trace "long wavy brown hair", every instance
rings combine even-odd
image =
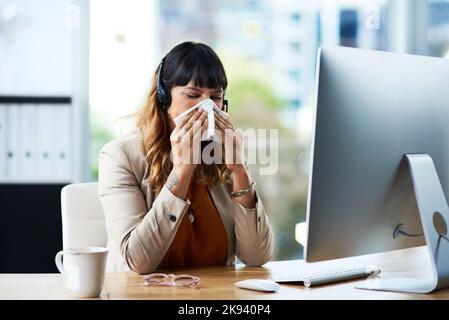
[[[148,179],[155,193],[159,193],[173,168],[173,164],[170,157],[171,149],[170,137],[169,116],[166,110],[171,106],[162,106],[157,97],[157,77],[160,65],[154,73],[150,90],[147,100],[142,109],[137,112],[137,127],[142,137],[142,149],[149,167]],[[183,86],[193,80],[195,86],[213,88],[222,88],[224,92],[227,87],[227,80],[223,65],[214,51],[208,45],[192,42],[185,42],[176,46],[166,55],[161,75],[165,85],[169,90],[174,86]],[[197,184],[209,186],[221,182],[229,182],[230,173],[225,164],[211,164],[207,165],[202,163],[195,170],[194,179]]]

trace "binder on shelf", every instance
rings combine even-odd
[[[5,147],[6,151],[5,156],[5,180],[13,180],[18,178],[19,174],[18,154],[19,150],[18,151],[19,137],[18,139],[19,132],[18,105],[10,104],[5,109],[5,136],[6,140]]]
[[[31,181],[35,179],[37,162],[36,151],[37,151],[36,144],[38,137],[36,127],[36,112],[37,106],[30,104],[19,106],[18,114],[19,118],[18,122],[19,124],[19,132],[18,136],[19,140],[18,156],[19,170],[19,180],[24,180]]]
[[[37,161],[36,178],[38,181],[53,180],[54,178],[55,162],[54,164],[55,155],[53,139],[54,132],[53,127],[56,120],[53,115],[53,111],[55,108],[47,104],[41,104],[37,109],[36,116],[37,134],[38,138],[36,147],[37,151]]]
[[[71,109],[69,105],[59,105],[54,107],[53,114],[55,118],[53,129],[54,145],[54,152],[55,156],[54,160],[55,166],[55,179],[62,181],[71,181],[71,150],[70,146],[71,128]]]
[[[0,106],[0,182],[4,181],[6,177],[5,174],[6,163],[5,165],[6,158],[6,109],[6,105],[4,106]]]

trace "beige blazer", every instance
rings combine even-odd
[[[141,147],[141,139],[138,133],[113,140],[104,146],[100,152],[99,165],[99,194],[106,220],[109,254],[106,267],[107,271],[133,271],[140,274],[150,273],[156,270],[169,248],[175,236],[180,223],[190,204],[189,200],[184,201],[173,194],[169,189],[164,186],[160,193],[156,195],[152,192],[150,184],[146,178],[150,172]],[[228,241],[227,265],[235,264],[235,255],[245,264],[249,266],[261,266],[272,258],[273,246],[273,236],[272,229],[262,203],[256,194],[256,208],[250,209],[244,207],[230,197],[231,185],[225,184],[218,184],[208,188],[226,229]]]

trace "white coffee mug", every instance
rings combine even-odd
[[[85,298],[92,297],[98,297],[100,294],[103,286],[105,269],[108,250],[107,248],[99,247],[87,247],[83,248],[73,248],[62,250],[56,254],[55,261],[58,270],[64,275],[68,289],[76,296]],[[64,254],[66,262],[63,265],[62,258]]]

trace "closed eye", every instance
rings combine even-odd
[[[187,94],[188,98],[192,99],[196,99],[200,97],[200,95],[192,95],[188,94],[188,96]],[[211,96],[211,99],[214,100],[221,100],[221,96]]]

